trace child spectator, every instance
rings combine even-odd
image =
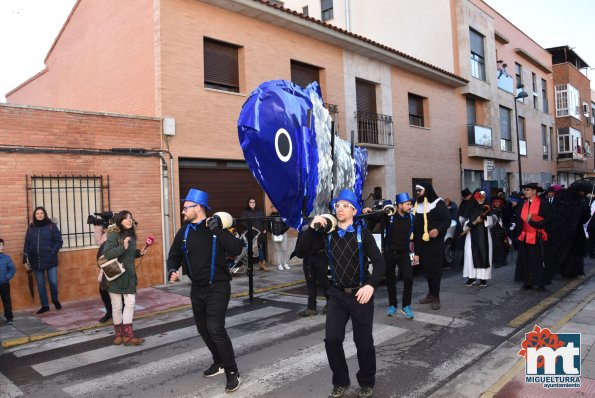
[[[4,309],[4,314],[7,324],[13,324],[13,317],[10,292],[10,281],[13,277],[15,273],[15,268],[14,264],[9,256],[4,254],[4,240],[0,238],[0,295]]]

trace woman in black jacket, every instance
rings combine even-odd
[[[46,288],[46,273],[50,287],[51,299],[57,310],[60,310],[62,307],[58,299],[58,286],[57,277],[58,257],[57,255],[63,243],[61,233],[57,225],[50,220],[44,207],[38,205],[33,212],[33,222],[30,224],[26,234],[23,252],[25,256],[26,262],[34,271],[41,303],[41,307],[37,312],[38,315],[49,311],[49,305]]]
[[[249,198],[247,202],[247,207],[242,211],[241,216],[242,219],[251,218],[256,218],[256,220],[250,222],[248,221],[242,221],[242,224],[247,231],[251,226],[259,231],[260,233],[257,238],[258,246],[259,268],[265,272],[269,271],[266,265],[266,234],[267,232],[263,218],[264,214],[262,210],[256,209],[256,200],[253,198]]]

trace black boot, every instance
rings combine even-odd
[[[50,310],[49,306],[43,306],[35,313],[38,314],[42,314],[49,311]]]
[[[111,313],[109,312],[107,312],[103,317],[99,319],[99,322],[102,323],[107,322],[110,318],[111,320]]]

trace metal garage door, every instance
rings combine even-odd
[[[254,197],[257,201],[257,208],[264,210],[264,193],[252,175],[245,162],[239,161],[180,159],[179,164],[179,182],[181,198],[185,197],[190,188],[196,188],[209,193],[209,205],[214,211],[224,211],[229,213],[235,218],[240,217],[241,211],[246,207],[248,198]]]

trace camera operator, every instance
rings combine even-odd
[[[108,210],[107,212],[95,213],[87,218],[87,224],[94,225],[94,236],[95,244],[99,246],[96,257],[97,260],[102,254],[107,238],[107,227],[113,223],[114,213]],[[99,320],[100,323],[106,322],[112,318],[112,309],[111,300],[108,291],[108,281],[104,276],[102,271],[100,268],[97,280],[99,283],[99,293],[106,310],[106,314],[101,318]]]

